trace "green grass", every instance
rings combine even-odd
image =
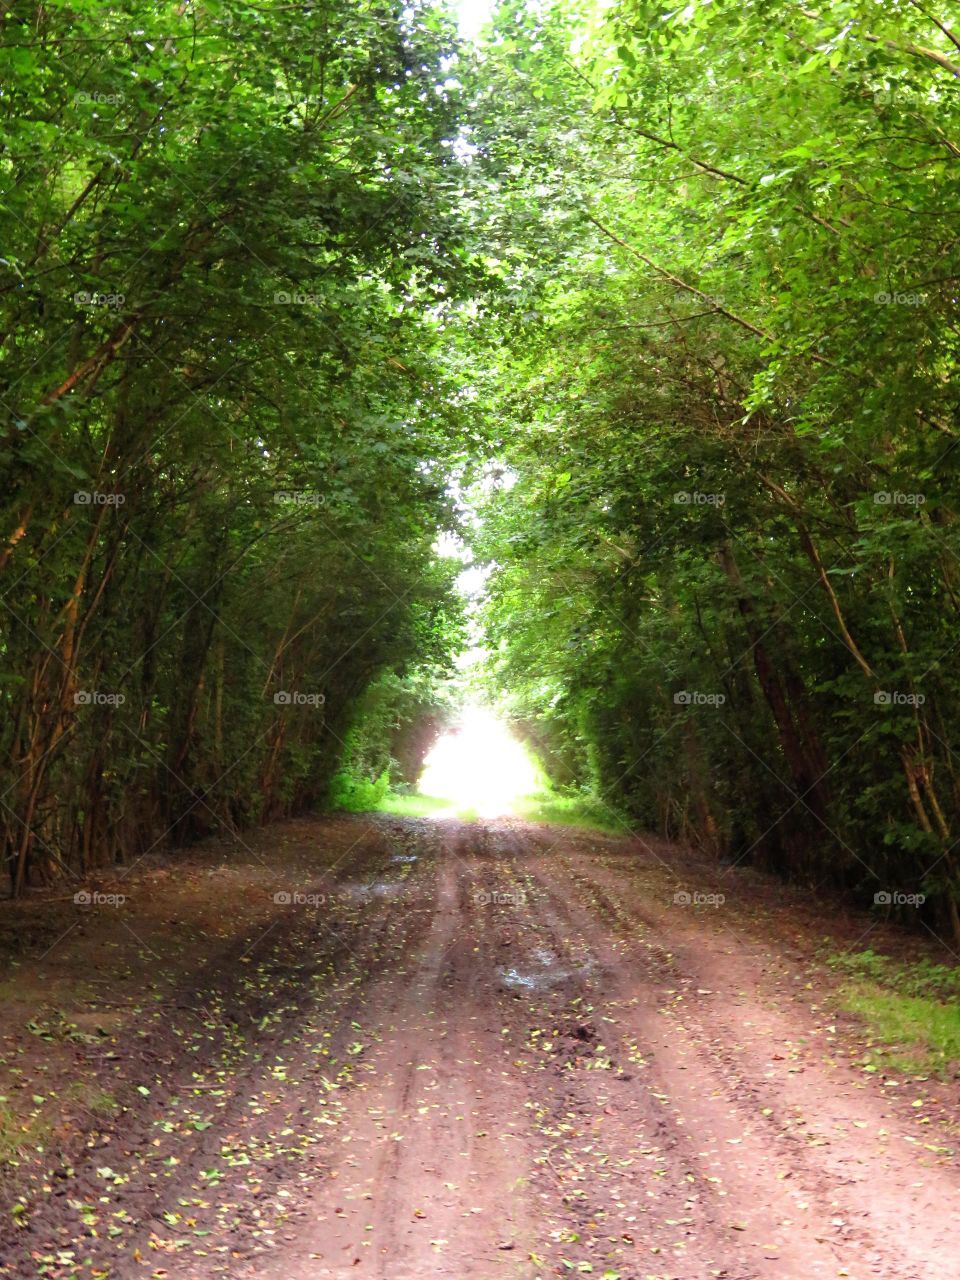
[[[385,771],[374,781],[352,775],[346,770],[340,770],[333,778],[330,785],[330,803],[332,808],[339,811],[354,812],[369,812],[379,810],[384,800],[389,793],[389,774]]]
[[[75,1081],[69,1085],[66,1091],[66,1097],[73,1101],[77,1102],[95,1115],[106,1116],[115,1114],[119,1109],[119,1103],[113,1094],[89,1081]]]
[[[516,799],[511,815],[527,821],[574,827],[617,835],[625,834],[629,829],[627,822],[603,802],[586,794],[563,796],[547,790]],[[370,791],[358,787],[349,793],[349,804],[341,802],[337,807],[356,812],[380,812],[405,817],[433,817],[441,814],[464,821],[476,821],[480,817],[475,807],[457,805],[448,798],[426,795],[418,792],[380,791],[371,784]]]
[[[531,821],[582,828],[608,834],[620,835],[629,834],[629,823],[607,804],[595,797],[585,794],[563,796],[549,791],[531,796],[524,797],[517,801],[515,809],[516,816]]]
[[[840,991],[844,1007],[863,1018],[870,1034],[873,1048],[881,1059],[905,1070],[943,1076],[953,1074],[960,1066],[960,969],[930,961],[902,962],[871,950],[829,957],[828,964],[850,977]]]
[[[456,807],[449,799],[415,793],[390,792],[376,805],[376,811],[408,817],[431,817],[443,811],[464,821],[476,820],[478,816],[475,809]]]
[[[57,1112],[56,1095],[50,1095],[46,1107],[40,1106],[31,1113],[25,1114],[14,1109],[6,1097],[0,1098],[0,1167],[18,1164],[23,1152],[29,1148],[37,1149],[46,1145],[54,1129]],[[91,1081],[75,1081],[66,1087],[64,1098],[81,1105],[95,1117],[113,1116],[120,1107],[114,1096]]]
[[[403,817],[432,817],[442,814],[464,821],[477,821],[480,815],[475,807],[456,803],[448,797],[428,795],[408,788],[392,789],[387,770],[374,780],[353,775],[343,768],[333,778],[330,789],[330,804],[334,810],[358,813],[381,812]],[[585,791],[563,794],[554,790],[539,763],[530,755],[535,777],[532,793],[515,799],[510,815],[533,822],[574,827],[608,834],[621,835],[629,833],[630,825],[626,818],[597,796]]]
[[[53,1121],[50,1115],[37,1112],[29,1116],[18,1115],[4,1099],[0,1104],[0,1167],[18,1163],[24,1149],[44,1144],[52,1129]]]

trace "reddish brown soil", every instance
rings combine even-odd
[[[300,1280],[328,1278],[498,1280],[589,1274],[600,1280],[805,1280],[846,1275],[853,1280],[956,1280],[960,1275],[960,1172],[955,1161],[957,1085],[863,1071],[861,1032],[837,1013],[832,979],[815,958],[819,943],[858,946],[870,920],[843,917],[751,873],[705,867],[673,847],[507,821],[485,824],[344,818],[287,823],[261,833],[241,850],[212,849],[129,877],[123,907],[81,908],[45,897],[15,910],[23,962],[6,994],[6,1097],[55,1110],[57,1124],[25,1133],[20,1164],[7,1173],[0,1238],[0,1276]],[[62,1011],[69,1035],[25,1031],[22,1018],[40,1001]],[[721,906],[676,903],[676,892],[726,895]],[[43,945],[71,921],[75,927],[41,959]],[[94,1103],[94,1089],[110,1094],[116,1108]],[[274,903],[278,889],[310,900]]]

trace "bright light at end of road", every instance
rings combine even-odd
[[[461,38],[468,41],[474,41],[483,27],[490,19],[494,8],[494,0],[454,0],[453,10],[456,17]]]
[[[473,706],[464,712],[456,729],[440,737],[426,758],[425,769],[418,785],[420,793],[449,800],[452,808],[475,810],[481,817],[493,817],[511,812],[517,799],[539,790],[536,771],[524,748],[511,734],[506,725],[487,709]]]

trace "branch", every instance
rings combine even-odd
[[[780,486],[765,476],[760,475],[761,482],[792,512],[802,547],[816,569],[819,580],[827,595],[844,643],[868,679],[875,679],[875,673],[860,650],[848,629],[838,598],[834,590],[817,549],[802,517],[801,509],[794,499]]]
[[[119,324],[111,334],[89,358],[81,363],[63,383],[46,394],[39,403],[45,408],[54,403],[72,390],[79,383],[92,374],[99,374],[105,366],[111,362],[134,331],[140,316],[136,312]]]
[[[647,256],[624,241],[587,211],[586,218],[612,241],[679,288],[695,296],[712,307],[717,312],[751,333],[768,341],[774,340],[771,334],[755,326],[745,319],[721,305],[707,294],[659,265]]]
[[[934,49],[909,42],[902,43],[868,32],[861,32],[859,37],[871,43],[881,45],[895,51],[930,60],[948,71],[955,76],[960,77],[960,66],[950,61],[945,55]],[[806,9],[798,11],[805,17],[818,22],[822,20],[820,14]],[[948,36],[956,44],[956,39],[936,19],[932,19]]]
[[[929,13],[917,0],[909,0],[912,6],[925,16],[928,20],[933,22],[956,48],[960,49],[960,39],[943,23],[933,14]]]

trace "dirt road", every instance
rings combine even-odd
[[[128,1077],[143,1080],[121,1116],[89,1134],[64,1167],[52,1167],[4,1232],[2,1275],[43,1276],[403,1280],[520,1280],[586,1273],[605,1280],[807,1280],[845,1275],[854,1280],[956,1280],[960,1273],[960,1178],[949,1133],[932,1117],[922,1085],[863,1072],[845,1031],[808,982],[806,943],[786,910],[757,910],[758,884],[747,875],[723,876],[660,846],[506,821],[476,824],[360,818],[351,845],[327,851],[322,820],[303,828],[314,851],[300,882],[273,886],[290,899],[187,982],[150,1028],[101,1056],[90,1049],[89,1070],[107,1074],[119,1054]]]

